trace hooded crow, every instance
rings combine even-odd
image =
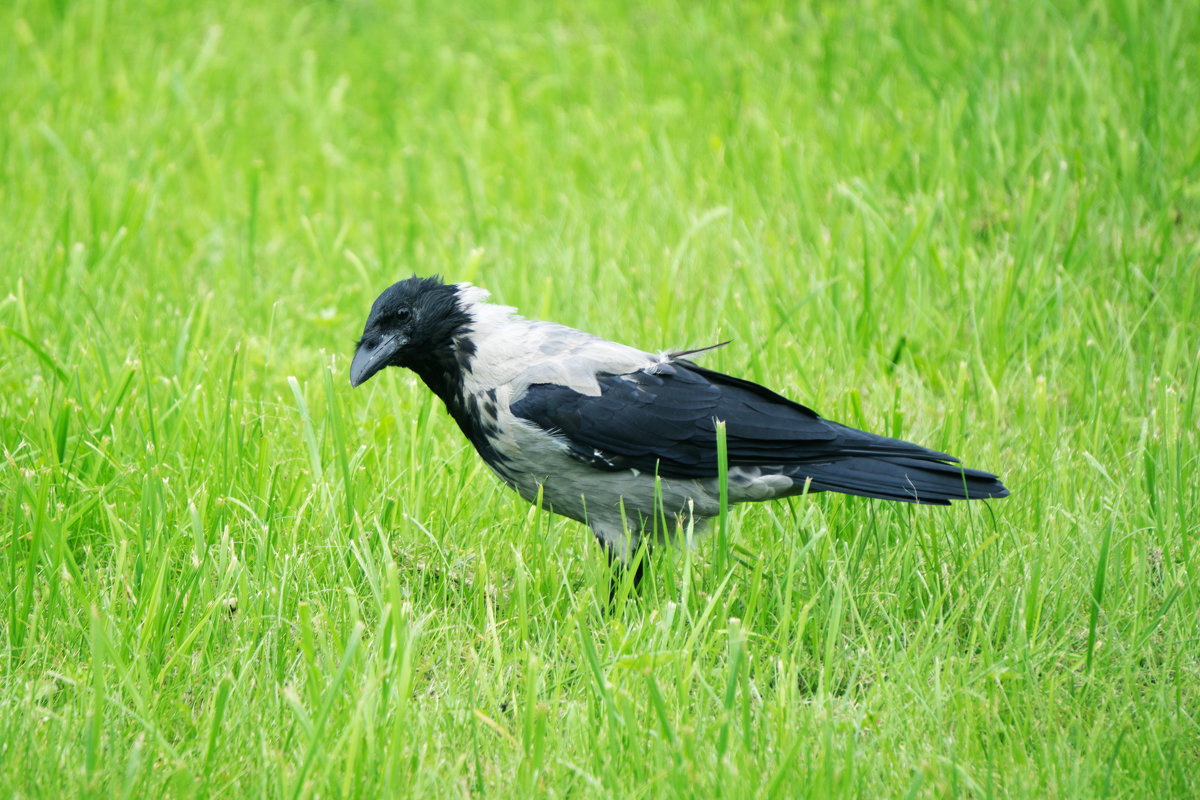
[[[412,369],[443,402],[469,441],[497,476],[531,503],[540,498],[551,511],[588,524],[611,558],[626,564],[643,536],[653,532],[657,513],[703,521],[720,513],[716,423],[726,424],[728,500],[732,503],[769,500],[809,492],[829,491],[910,503],[948,505],[951,500],[1005,497],[1010,493],[994,474],[962,467],[957,458],[901,440],[879,436],[824,419],[815,412],[760,385],[703,368],[685,357],[700,351],[653,354],[554,323],[523,319],[513,308],[487,303],[488,292],[466,283],[444,284],[438,277],[414,277],[391,285],[374,301],[350,367],[350,385],[358,387],[388,365]]]

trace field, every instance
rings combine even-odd
[[[1200,794],[1200,8],[1192,1],[787,4],[588,0],[579,3],[11,0],[0,9],[0,739],[0,797],[64,797],[1194,797]],[[585,526],[529,507],[494,478],[415,376],[394,369],[351,391],[347,365],[371,302],[386,285],[413,272],[477,283],[520,310],[652,350],[732,342],[703,363],[768,385],[834,419],[950,452],[1005,479],[1011,498],[929,509],[830,495],[731,509],[723,531],[655,553],[640,597],[623,586],[609,611],[607,562]]]

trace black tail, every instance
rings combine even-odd
[[[1009,491],[994,474],[965,468],[955,464],[921,459],[890,456],[886,457],[850,457],[823,464],[811,464],[789,469],[787,474],[799,483],[811,478],[810,491],[832,491],[858,496],[924,504],[948,505],[951,500],[1001,498],[1009,495]]]
[[[830,458],[799,464],[787,470],[787,474],[800,484],[810,478],[809,491],[830,491],[859,496],[924,504],[948,505],[951,500],[1002,498],[1009,495],[1009,491],[994,474],[961,466],[957,458],[901,440],[878,436],[834,423],[841,431],[839,446]]]

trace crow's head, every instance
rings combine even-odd
[[[438,277],[420,278],[415,276],[394,284],[384,291],[373,304],[350,367],[350,384],[356,387],[387,366],[407,367],[422,372],[424,367],[445,359],[453,347],[453,337],[471,321],[459,302],[459,286],[443,284]]]

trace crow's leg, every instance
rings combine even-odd
[[[615,607],[617,595],[621,583],[631,567],[616,549],[606,544],[605,549],[609,562],[609,608]],[[641,582],[644,576],[646,561],[649,557],[649,551],[647,548],[639,557],[636,553],[631,557],[635,563],[632,567],[633,571],[631,589],[631,594],[639,594]]]

